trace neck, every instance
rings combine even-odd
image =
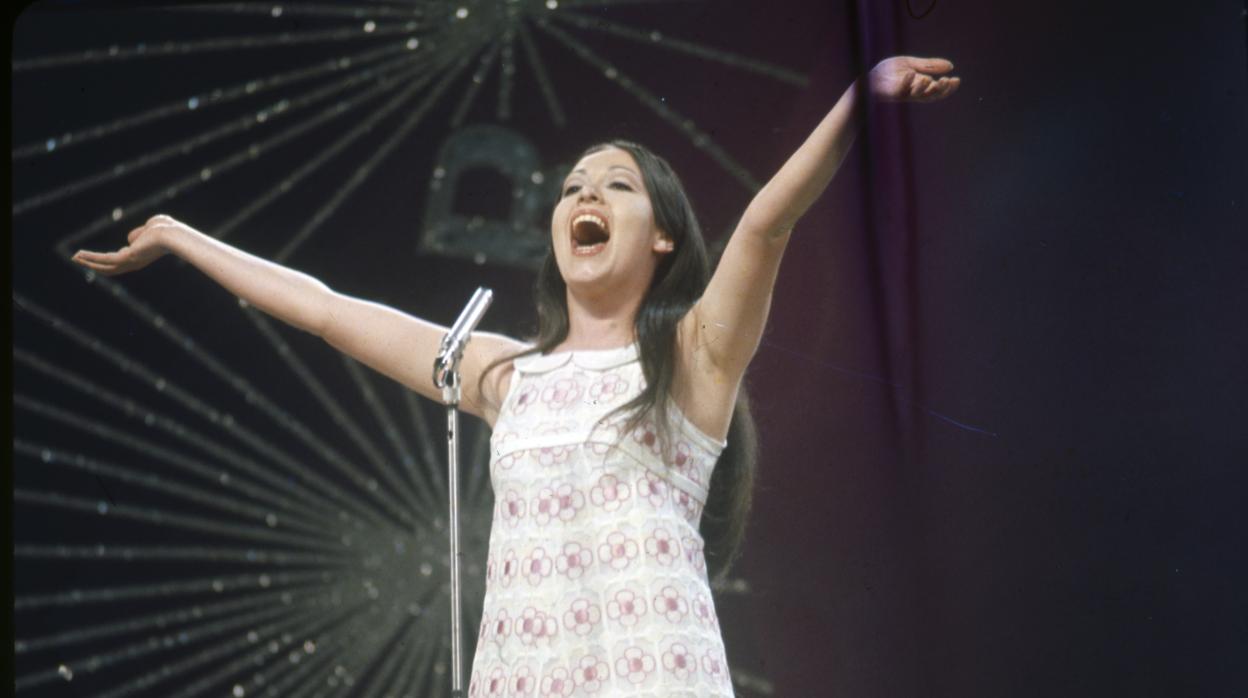
[[[569,288],[567,294],[569,330],[566,338],[557,350],[586,350],[616,348],[632,343],[635,339],[634,320],[641,303],[641,297],[630,294],[599,294],[591,296],[575,292]]]

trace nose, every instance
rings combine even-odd
[[[601,199],[596,186],[588,183],[584,183],[578,193],[578,201],[600,201]]]

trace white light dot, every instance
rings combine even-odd
[[[53,457],[51,450],[44,449],[41,453],[41,459],[45,462],[51,462]]]
[[[97,510],[99,514],[104,515],[108,513],[109,507],[108,503],[102,500],[97,503]]]
[[[199,105],[199,100],[197,97],[193,97],[187,100],[187,108],[191,110],[196,109]]]
[[[461,7],[456,10],[456,17],[459,19],[465,19],[469,14],[469,10],[465,7]]]
[[[363,27],[364,32],[369,33],[375,32],[376,26],[375,22],[370,20],[365,23]]]
[[[56,148],[57,144],[56,139],[48,139],[46,142],[46,151],[52,151]]]
[[[304,651],[308,654],[313,654],[316,650],[316,646],[313,641],[309,639],[304,642],[303,647]]]
[[[253,630],[248,632],[247,637],[248,642],[253,644],[257,642],[259,635]]]
[[[213,590],[219,593],[224,590],[224,585],[222,581],[218,580],[214,580],[211,585]]]
[[[57,670],[59,675],[66,681],[72,681],[73,677],[73,673],[71,669],[65,664],[59,665]]]
[[[406,45],[406,49],[413,50],[419,47],[419,40],[415,38],[407,39]]]
[[[609,67],[604,71],[606,76],[610,79],[616,79],[618,76],[618,71],[613,67]]]
[[[266,574],[261,574],[258,580],[259,585],[263,588],[267,588],[271,585],[271,581],[270,577]]]
[[[657,31],[653,31],[648,35],[651,40],[656,42],[661,41],[662,37],[661,33]]]
[[[119,221],[123,217],[124,213],[123,209],[119,207],[114,208],[111,214],[112,220]]]
[[[280,5],[278,6],[274,6],[271,11],[271,16],[275,18],[279,17],[283,14],[283,9]]]
[[[420,574],[427,577],[432,574],[432,566],[427,562],[422,562],[420,566]]]
[[[539,171],[534,171],[531,175],[531,181],[535,184],[539,184],[543,183],[544,179],[543,173]]]
[[[212,174],[211,168],[202,168],[200,174],[201,181],[206,181],[211,178]]]
[[[547,0],[546,7],[551,10],[554,10],[558,8],[558,4],[557,0]]]
[[[278,523],[278,517],[274,513],[270,513],[266,515],[265,520],[266,524],[271,528],[275,528]]]
[[[239,684],[234,684],[232,691],[232,695],[236,698],[242,698],[245,694],[245,690],[243,686]]]

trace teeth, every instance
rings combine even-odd
[[[574,226],[582,222],[586,222],[586,221],[595,223],[605,231],[606,229],[606,224],[605,220],[598,216],[591,214],[581,214],[572,221]]]

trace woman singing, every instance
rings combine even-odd
[[[828,185],[855,138],[859,99],[924,102],[948,97],[960,84],[947,60],[904,57],[887,58],[854,84],[747,207],[713,274],[697,222],[678,178],[663,159],[635,144],[619,141],[588,148],[565,180],[551,223],[550,249],[537,279],[538,336],[532,344],[489,333],[476,333],[462,361],[463,408],[493,427],[490,469],[496,502],[488,552],[486,590],[469,696],[731,696],[732,688],[708,582],[730,564],[739,547],[749,503],[754,453],[752,427],[741,391],[742,377],[759,344],[783,252],[794,225]],[[384,306],[337,294],[316,279],[239,251],[166,216],[157,216],[129,234],[129,245],[113,253],[79,251],[75,262],[109,276],[140,269],[168,252],[179,256],[258,309],[310,333],[432,400],[441,399],[429,372],[446,329]]]

